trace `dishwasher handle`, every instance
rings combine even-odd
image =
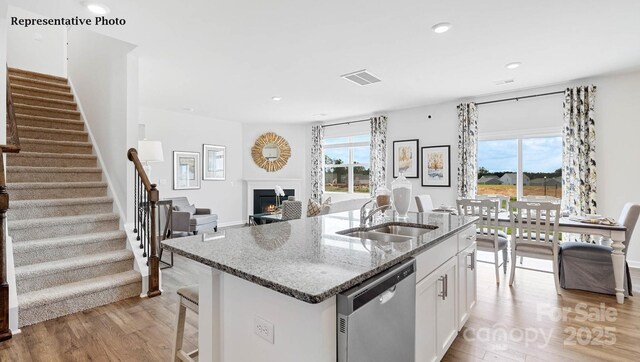
[[[397,291],[397,285],[394,285],[394,286],[390,288],[380,295],[379,300],[380,304],[384,304],[391,300],[395,295],[396,289]]]

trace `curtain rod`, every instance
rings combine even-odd
[[[371,120],[369,119],[363,119],[361,120],[351,121],[324,125],[320,126],[323,128],[335,126],[344,125],[348,125],[353,123],[368,122]]]
[[[562,90],[564,91],[559,91],[529,95],[517,97],[508,98],[489,101],[476,103],[476,105],[480,105],[496,103],[515,100],[517,101],[521,99],[533,98],[538,97],[552,95],[558,94],[562,94],[566,91]]]

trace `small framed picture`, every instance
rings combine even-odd
[[[203,144],[203,168],[202,172],[203,180],[225,180],[225,166],[226,146],[220,146]]]
[[[413,139],[411,140],[402,140],[393,142],[393,177],[395,178],[399,177],[400,173],[403,173],[406,178],[419,178],[419,139]]]
[[[422,186],[429,187],[450,187],[451,185],[450,177],[451,173],[450,166],[450,145],[444,145],[442,146],[436,146],[422,147],[422,162],[421,166],[422,172]]]
[[[173,173],[174,178],[173,183],[173,187],[175,190],[196,189],[200,189],[200,152],[193,152],[173,151],[173,164],[174,168]]]

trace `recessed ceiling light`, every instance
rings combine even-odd
[[[314,117],[325,117],[328,115],[324,113],[317,113],[319,114],[314,114]]]
[[[194,108],[188,107],[183,107],[182,110],[188,112],[194,112]]]
[[[506,64],[505,67],[510,70],[515,69],[521,66],[523,64],[520,62],[513,62]]]
[[[100,15],[105,15],[109,13],[110,9],[105,5],[100,3],[92,2],[83,2],[84,6],[90,11],[95,14]]]
[[[282,98],[279,96],[273,96],[272,99],[274,101],[280,101]]]
[[[441,23],[438,23],[431,27],[434,32],[439,34],[447,32],[453,26],[449,23],[445,22]]]

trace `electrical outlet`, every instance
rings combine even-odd
[[[274,345],[274,325],[270,322],[265,320],[258,316],[254,316],[254,333],[268,342]]]

